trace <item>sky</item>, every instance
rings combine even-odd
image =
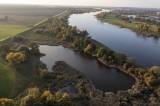
[[[160,8],[160,0],[0,0],[0,4],[30,4],[47,5],[67,5],[78,6],[76,5],[81,6],[105,6],[122,7],[141,7],[156,8]]]

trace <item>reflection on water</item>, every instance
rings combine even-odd
[[[97,89],[99,89],[105,91],[111,91],[115,92],[118,90],[125,90],[129,88],[133,85],[134,81],[135,80],[131,77],[119,71],[114,69],[110,69],[99,65],[96,60],[88,58],[67,48],[63,48],[62,46],[53,46],[41,45],[40,48],[41,53],[45,53],[47,55],[43,57],[40,60],[46,64],[50,72],[52,69],[52,67],[56,61],[64,61],[68,64],[80,71],[89,79],[90,79]]]
[[[160,65],[160,39],[151,38],[147,38],[134,32],[130,30],[125,28],[121,28],[117,26],[106,23],[103,23],[96,19],[95,15],[100,12],[91,12],[93,13],[75,14],[71,15],[69,19],[69,24],[73,26],[78,26],[76,27],[82,30],[87,30],[92,38],[104,44],[114,50],[118,52],[123,53],[134,59],[137,63],[142,65],[145,66]]]

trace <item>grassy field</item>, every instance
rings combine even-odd
[[[31,28],[32,27],[37,23],[44,19],[58,14],[66,10],[66,7],[56,7],[38,6],[32,6],[14,5],[0,5],[0,41],[6,38],[17,35],[17,34],[22,32],[26,30],[27,28]],[[5,17],[7,17],[6,21],[5,18]]]
[[[37,6],[32,5],[34,6],[28,5],[0,5],[0,24],[7,24],[16,25],[20,25],[28,27],[32,27],[32,26],[45,18],[47,18],[58,14],[66,10],[66,7],[61,7],[51,6],[53,7],[45,6],[39,6],[35,5]],[[7,17],[7,19],[4,18]]]
[[[27,27],[19,25],[1,25],[0,23],[0,40],[2,40],[9,37],[14,36],[17,34],[22,32],[26,30],[27,28]]]
[[[129,23],[125,21],[121,20],[117,18],[109,17],[105,18],[104,21],[106,21],[112,24],[119,25],[119,26],[133,29],[137,29],[137,27],[138,29],[137,24],[133,23]]]
[[[1,59],[0,61],[0,97],[10,97],[13,91],[14,86],[13,88],[14,84],[15,86],[15,81],[16,77],[15,79],[15,74],[13,70],[6,65],[2,63]]]
[[[115,17],[109,16],[108,16],[103,19],[101,19],[102,21],[107,22],[111,24],[117,25],[123,28],[128,28],[134,31],[140,32],[139,31],[139,26],[143,24],[146,24],[150,26],[150,32],[147,32],[143,31],[144,33],[142,34],[146,34],[151,33],[151,35],[159,35],[158,32],[158,26],[157,25],[149,24],[143,22],[135,21],[130,22],[126,21],[123,20]]]

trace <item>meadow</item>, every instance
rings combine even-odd
[[[27,28],[27,27],[19,25],[12,25],[10,24],[6,25],[8,24],[4,25],[0,24],[0,40],[7,39],[5,38],[11,37],[17,35],[17,34],[22,32],[26,30]]]
[[[58,14],[66,10],[66,8],[55,7],[39,6],[35,6],[19,5],[0,5],[0,41],[1,41],[9,37],[11,37],[17,35],[17,34],[22,32],[28,29],[33,27],[33,26],[39,22],[44,19]]]

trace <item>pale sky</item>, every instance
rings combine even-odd
[[[70,5],[77,6],[75,5],[90,6],[110,6],[127,7],[143,7],[156,8],[160,8],[160,0],[0,0],[0,4],[32,4],[49,5]]]

